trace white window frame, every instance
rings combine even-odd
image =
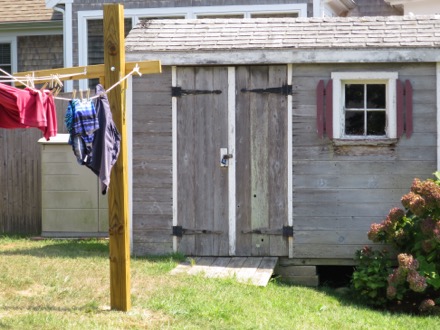
[[[198,15],[213,15],[218,14],[222,15],[233,14],[243,14],[245,18],[250,18],[252,14],[260,13],[297,13],[299,17],[307,17],[307,4],[280,4],[276,5],[242,5],[220,6],[179,7],[155,8],[146,8],[124,9],[124,18],[131,18],[133,27],[136,26],[140,18],[157,17],[165,17],[180,16],[189,19],[197,18]],[[103,10],[95,10],[91,11],[78,11],[78,66],[87,66],[88,62],[87,55],[88,51],[87,38],[87,20],[99,19],[103,19]],[[81,89],[87,89],[87,80],[81,80],[79,83]]]
[[[396,139],[397,134],[396,81],[398,77],[398,72],[334,72],[330,75],[333,80],[333,139],[356,140],[373,140]],[[386,136],[375,136],[371,135],[365,136],[344,135],[345,116],[344,107],[345,106],[344,91],[343,87],[346,83],[371,84],[386,84],[386,121],[387,125],[386,130]]]
[[[11,46],[11,67],[12,73],[17,72],[18,67],[18,63],[17,58],[18,58],[17,53],[17,38],[16,36],[10,37],[6,37],[0,36],[0,43],[3,44],[9,43]]]

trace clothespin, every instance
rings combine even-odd
[[[87,89],[86,97],[87,101],[90,101],[90,88]]]
[[[81,89],[79,90],[80,94],[81,101],[85,100],[84,99],[83,94],[83,90]]]
[[[48,83],[49,82],[45,82],[41,88],[40,91],[45,91],[43,90],[47,87]]]
[[[76,89],[73,89],[72,94],[72,99],[75,99],[76,97],[76,93],[77,93]]]

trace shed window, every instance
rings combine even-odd
[[[344,84],[344,94],[345,130],[345,135],[364,136],[386,136],[386,84]]]
[[[379,72],[351,73],[338,72],[332,74],[333,84],[333,137],[336,139],[371,139],[396,138],[397,133],[396,128],[396,85],[397,73],[391,72]]]

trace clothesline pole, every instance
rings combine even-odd
[[[110,264],[110,299],[111,309],[123,311],[129,311],[131,307],[130,290],[130,244],[128,215],[129,217],[128,192],[128,162],[127,145],[125,91],[126,82],[124,81],[109,92],[108,97],[114,122],[120,132],[121,140],[120,153],[118,159],[111,172],[111,184],[108,197],[109,205],[109,242]],[[103,4],[104,20],[104,61],[105,85],[106,89],[119,81],[125,74],[124,21],[124,10],[122,4]]]

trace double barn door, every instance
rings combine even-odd
[[[174,161],[174,209],[173,230],[175,250],[187,255],[204,256],[288,256],[288,237],[293,235],[288,222],[288,116],[287,96],[290,92],[287,83],[287,66],[275,66],[211,67],[178,67],[173,70]]]

